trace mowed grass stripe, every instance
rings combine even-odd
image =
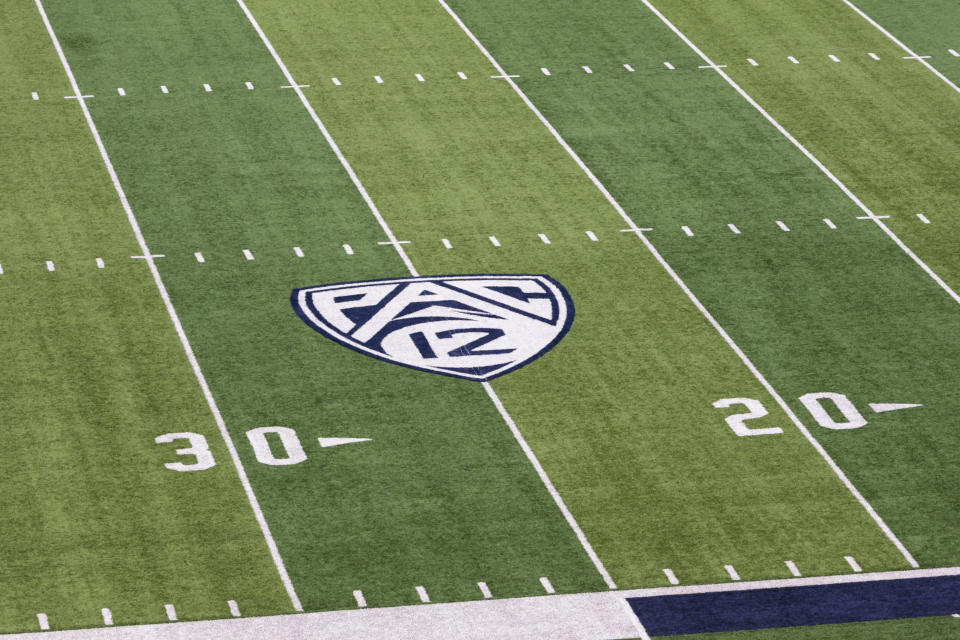
[[[227,466],[212,468],[192,484],[162,465],[178,460],[173,448],[153,443],[161,433],[187,429],[206,436],[215,457],[227,457],[147,270],[136,260],[137,246],[77,105],[62,99],[71,91],[34,5],[27,3],[6,8],[1,34],[0,69],[13,86],[40,86],[59,96],[57,103],[38,105],[29,100],[5,106],[0,175],[5,186],[0,206],[7,227],[2,280],[5,338],[2,346],[5,378],[0,414],[3,425],[2,506],[5,536],[0,551],[2,597],[0,631],[37,631],[37,613],[46,613],[51,629],[102,626],[101,608],[111,608],[117,625],[161,621],[164,603],[176,602],[183,620],[228,616],[227,599],[243,603],[248,614],[285,612],[291,610],[233,471]],[[42,258],[56,258],[56,271],[47,271]],[[96,268],[94,255],[107,256],[104,269]]]
[[[629,210],[642,212],[639,225],[655,228],[649,235],[671,263],[802,417],[810,414],[795,398],[817,390],[845,393],[866,413],[871,398],[896,396],[925,399],[924,414],[901,412],[869,416],[869,426],[857,431],[833,431],[814,426],[815,434],[924,565],[956,563],[948,541],[956,492],[931,479],[935,474],[953,475],[953,460],[937,455],[929,474],[929,451],[952,449],[952,437],[944,429],[954,412],[951,363],[957,352],[955,304],[870,222],[855,220],[862,212],[711,70],[690,71],[640,83],[612,72],[561,84],[539,75],[521,77],[518,83]],[[608,56],[609,50],[632,50],[641,39],[630,30],[599,45],[583,39],[573,50],[543,42],[534,47],[524,34],[537,32],[540,16],[506,4],[455,3],[471,27],[509,70],[529,60],[566,55],[612,70],[620,55]],[[645,7],[608,7],[603,19],[571,2],[557,7],[552,41],[566,42],[584,20],[601,19],[613,24],[638,24],[637,11],[656,19]],[[646,59],[667,55],[658,47],[644,54]],[[735,235],[726,228],[733,221],[743,233]],[[773,223],[786,220],[789,234]],[[876,470],[881,458],[886,472]],[[697,232],[690,237],[680,226]]]
[[[433,601],[481,598],[476,583],[484,580],[496,597],[542,594],[539,578],[546,575],[560,592],[603,588],[603,583],[480,387],[457,380],[423,375],[366,358],[323,339],[296,317],[288,302],[292,288],[310,285],[406,274],[392,247],[377,245],[385,236],[293,91],[240,90],[90,100],[89,105],[151,248],[168,256],[157,263],[235,441],[305,609],[355,608],[354,590],[361,590],[370,607],[420,602],[414,586],[425,586]],[[239,18],[246,40],[231,51],[232,64],[253,69],[276,66],[237,6],[190,6],[189,19],[159,34],[153,27],[150,11],[128,21],[116,49],[105,45],[95,64],[73,63],[81,87],[109,85],[126,67],[125,45],[132,37],[177,59],[183,46],[202,52],[185,67],[216,69],[222,43],[213,36]],[[250,429],[274,424],[295,429],[308,457],[301,465],[281,467],[258,463],[245,434]],[[52,1],[46,5],[70,55],[71,40],[108,40],[115,25]],[[369,443],[321,450],[317,437],[366,437]],[[208,24],[209,40],[196,42],[194,34]],[[172,15],[188,4],[166,3]],[[276,68],[272,86],[286,81]]]
[[[711,405],[734,388],[765,396],[765,392],[649,254],[618,233],[622,221],[509,87],[493,80],[425,91],[424,85],[367,86],[344,92],[329,90],[318,101],[323,118],[399,237],[413,241],[408,250],[416,265],[428,264],[431,272],[545,272],[564,281],[578,302],[578,324],[553,354],[493,384],[618,583],[660,584],[667,560],[687,581],[725,579],[722,557],[740,566],[745,574],[771,576],[783,571],[783,553],[804,554],[814,571],[831,571],[833,553],[855,540],[877,563],[901,567],[904,561],[796,431],[778,440],[740,444]],[[456,26],[442,10],[413,23],[399,20],[406,4],[394,11],[351,3],[351,11],[364,13],[373,30],[395,22],[407,35],[402,43],[394,37],[395,61],[410,58],[407,47],[444,60],[479,54],[467,37],[454,48],[429,54],[432,34],[443,44]],[[248,3],[299,81],[322,73],[311,52],[284,38],[283,33],[310,33],[330,20],[324,11],[288,16],[273,2]],[[548,246],[536,234],[553,228],[590,246],[582,231],[605,217],[610,221],[600,253],[591,255],[570,241],[560,253],[552,230]],[[817,504],[777,506],[772,494],[799,485],[816,486]],[[385,60],[365,58],[358,40],[342,37],[336,43],[353,65],[386,65]],[[820,528],[802,515],[808,507],[819,513],[827,511],[844,523],[838,529]],[[752,469],[745,477],[728,467],[704,469],[703,461],[721,449],[734,468]],[[750,528],[763,543],[745,549],[729,543],[746,535]],[[782,455],[793,460],[786,475],[768,465]],[[749,509],[751,514],[724,512],[724,499]],[[640,406],[635,397],[637,381],[646,381]],[[437,235],[452,241],[453,251],[438,242]],[[489,131],[510,131],[508,136],[489,136]],[[788,419],[778,412],[767,424]]]

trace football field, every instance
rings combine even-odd
[[[86,637],[195,637],[174,621],[225,621],[209,637],[419,637],[615,638],[671,635],[692,640],[960,638],[960,618],[920,611],[728,632],[706,625],[693,635],[648,625],[630,597],[784,587],[960,574],[960,32],[960,4],[950,0],[555,0],[3,0],[0,4],[0,381],[0,634],[83,630]],[[486,612],[503,634],[454,627],[461,613],[430,622],[440,603]],[[356,635],[303,626],[318,611],[342,616]],[[594,633],[576,629],[577,602],[612,625]],[[279,626],[247,636],[249,617]],[[555,620],[555,630],[534,632],[536,614]]]

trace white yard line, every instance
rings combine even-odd
[[[214,399],[177,314],[132,209],[82,94],[68,61],[46,13],[41,0],[34,0],[48,32],[86,121],[121,204],[124,210],[164,304],[230,455],[253,512],[268,546],[269,550],[294,609],[299,612],[303,610],[258,501],[255,495],[221,413]]]
[[[644,233],[634,222],[619,203],[553,126],[512,79],[508,76],[505,80],[548,130],[634,232],[702,314],[722,337],[820,455],[912,567],[919,567],[918,563],[902,543],[795,414],[786,402],[761,373],[657,250]],[[437,0],[501,75],[507,76],[505,71],[482,44],[444,0]],[[640,0],[710,65],[717,66],[654,7],[646,0]],[[732,81],[723,69],[717,68],[716,72],[729,81],[744,97],[762,111],[760,107]],[[793,137],[777,124],[778,128],[793,141]],[[814,158],[799,143],[795,142],[809,157]],[[869,211],[860,203],[863,210]]]
[[[817,158],[748,94],[722,69],[717,68],[716,72],[785,137],[812,162],[852,201],[876,224],[919,266],[956,302],[960,305],[960,296],[924,262],[877,216],[840,180]],[[713,65],[709,57],[701,50],[647,0],[640,0],[654,13],[679,37],[705,61]]]
[[[955,91],[960,93],[960,88],[932,65],[923,57],[917,54],[904,43],[897,38],[850,1],[851,0],[842,0],[844,3],[901,48],[909,54],[910,59],[915,59],[918,61]]]

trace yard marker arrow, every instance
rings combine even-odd
[[[880,413],[899,410],[920,407],[924,406],[921,404],[908,404],[886,403],[870,403],[869,405],[872,410],[877,413]]]
[[[370,441],[370,438],[318,438],[318,442],[322,448],[332,447],[346,444]]]

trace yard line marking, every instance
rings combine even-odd
[[[164,606],[165,610],[168,620],[173,621],[177,621],[177,616],[174,604],[165,604]]]
[[[593,72],[589,66],[582,66],[582,69],[588,74],[592,74]]]
[[[549,238],[544,234],[539,232],[538,236],[543,243],[548,245],[552,243],[550,241]]]
[[[211,86],[209,84],[205,83],[203,85],[204,92],[211,92],[212,90]]]
[[[245,82],[245,87],[249,90],[254,90],[255,86],[251,83],[253,82]]]
[[[396,243],[396,238],[354,170],[303,92],[298,86],[294,89],[305,108],[342,165],[389,240]],[[287,80],[292,86],[296,83],[291,73],[243,0],[236,0],[244,13]],[[410,259],[401,246],[396,245],[396,250],[413,277],[419,275]],[[465,80],[466,76],[458,72]],[[344,245],[345,250],[349,245]],[[340,83],[334,79],[336,84]]]
[[[352,255],[354,254],[354,250],[352,248],[349,244],[343,244],[342,246],[344,250],[347,255]]]
[[[367,607],[367,603],[362,591],[363,590],[354,590],[353,593],[356,603],[359,608],[363,608]]]
[[[868,54],[872,59],[876,60],[880,60],[879,56],[876,54],[872,52],[868,53]]]
[[[336,86],[341,86],[341,82],[338,78],[334,77],[332,79],[331,77],[332,83]]]
[[[546,577],[541,577],[539,580],[545,591],[549,594],[554,594],[555,590],[549,579]]]
[[[198,263],[204,263],[205,259],[201,252],[195,252],[194,254],[195,258]]]
[[[896,44],[909,54],[909,59],[916,59],[924,66],[933,73],[955,91],[960,93],[960,88],[954,83],[924,59],[931,56],[919,56],[911,49],[860,9],[849,0],[843,0],[843,2]]]
[[[241,617],[240,611],[236,601],[234,600],[227,600],[228,607],[230,612],[233,617]]]
[[[786,231],[790,231],[789,227],[783,222],[777,219],[776,223],[781,230]]]
[[[461,71],[458,71],[457,74],[461,79],[466,80],[467,78],[466,74]]]
[[[728,228],[730,229],[732,233],[736,234],[740,234],[742,232],[733,224],[727,224]]]
[[[830,219],[824,218],[823,221],[830,229],[836,229],[837,227]]]
[[[446,249],[451,249],[453,248],[451,243],[450,242],[447,238],[442,238],[441,241],[443,245]]]
[[[682,226],[681,228],[688,237],[690,237],[694,236],[694,233],[689,226]]]
[[[679,581],[674,573],[671,569],[667,568],[662,570],[671,585],[678,585]]]
[[[255,259],[253,255],[250,250],[244,248],[243,253],[244,257],[248,260],[251,261]]]
[[[32,99],[36,101],[39,100],[39,96],[38,92],[32,92],[31,95]]]
[[[130,256],[131,259],[140,259],[149,260],[155,258],[162,258],[167,257],[163,254],[148,254],[150,253],[144,255]]]
[[[923,214],[922,213],[918,213],[919,214],[916,214],[917,218],[921,220],[922,222],[926,224],[930,224],[930,222],[928,218]]]
[[[669,70],[673,70],[676,68],[669,62],[664,62],[664,64]]]
[[[384,81],[383,80],[381,76],[377,75],[376,75],[374,76],[373,76],[375,80],[378,84],[383,84]]]
[[[598,238],[594,232],[587,230],[589,231],[585,231],[585,233],[590,240],[594,242],[598,242]]]
[[[37,617],[40,629],[45,631],[50,629],[48,618],[46,613],[38,613]]]
[[[105,267],[104,261],[103,259],[99,257],[95,259],[96,266],[101,269]]]
[[[931,58],[932,56],[926,55],[928,56],[911,55],[913,56],[905,56],[902,58],[906,60],[911,59],[922,60]]]
[[[912,555],[870,504],[853,484],[820,443],[804,425],[780,395],[765,378],[696,297],[662,258],[661,262],[669,271],[720,333],[776,401],[791,420],[820,455],[912,567],[920,567]],[[753,106],[856,203],[865,212],[873,214],[842,182],[771,116],[722,69],[715,71],[722,77],[746,100]],[[640,0],[667,26],[707,63],[712,62],[709,57],[647,0]],[[960,298],[921,261],[916,257],[917,262],[923,266],[960,304]],[[913,254],[885,225],[882,221],[875,221],[906,251]],[[646,237],[641,232],[640,236],[655,254],[660,255]]]
[[[796,58],[792,56],[788,56],[788,58],[787,58],[791,63],[795,64],[799,64],[799,62]]]
[[[629,64],[623,64],[623,67],[629,72],[635,72],[635,69]]]
[[[787,560],[785,564],[793,576],[798,577],[802,577],[802,575],[793,561]]]
[[[858,573],[862,572],[862,568],[855,559],[854,557],[850,556],[844,556],[844,558],[847,562],[853,571]]]
[[[420,82],[425,82],[425,79],[423,75],[418,73],[416,75],[415,73],[415,78]]]
[[[716,69],[725,68],[728,66],[726,65],[704,65],[697,67],[700,69]]]
[[[295,610],[302,611],[302,606],[291,582],[278,549],[250,483],[221,413],[215,401],[178,316],[174,308],[139,225],[85,101],[82,97],[78,102],[113,185],[146,261],[168,313],[227,448],[256,519],[260,527],[280,577]],[[41,0],[35,0],[36,5],[70,83],[73,89],[80,95],[78,84],[63,50],[46,13]]]
[[[309,88],[310,86],[311,85],[305,84],[293,85],[293,83],[290,84],[292,85],[282,85],[281,88]]]
[[[835,55],[831,54],[827,56],[829,57],[828,58],[834,62],[840,62],[839,58]]]
[[[112,611],[108,608],[102,608],[101,613],[104,626],[111,626],[114,624]]]
[[[55,266],[53,261],[48,260],[47,262],[46,260],[46,269],[49,271],[47,272],[51,272],[55,271]]]
[[[736,570],[732,565],[724,565],[724,569],[726,570],[729,575],[731,580],[735,581],[739,581],[741,580],[740,576]]]
[[[430,603],[430,599],[425,587],[421,586],[416,586],[415,588],[422,603]]]
[[[891,217],[888,215],[884,215],[878,216],[872,213],[867,216],[862,216],[855,218],[858,220],[873,220],[875,221],[884,219],[888,219]]]
[[[385,241],[377,242],[378,245],[391,245],[389,246],[398,245],[409,244],[413,241],[401,241],[398,240],[394,241]]]
[[[79,90],[78,90],[76,95],[66,96],[64,96],[64,99],[83,99],[96,97],[94,95],[90,94],[84,95],[80,94]]]
[[[760,65],[752,58],[747,58],[747,61],[750,65],[755,67]]]
[[[302,258],[304,257],[304,253],[300,247],[296,246],[292,248],[294,252],[297,257]]]
[[[169,92],[169,90],[167,86],[165,85],[161,85],[160,89],[163,94],[168,94]]]
[[[489,599],[493,597],[491,591],[486,583],[481,581],[482,582],[477,582],[477,585],[485,599]]]
[[[489,236],[489,239],[492,244],[496,247],[500,247],[502,245],[501,244],[498,239],[494,236]]]
[[[492,80],[493,79],[494,79],[517,78],[521,76],[517,75],[509,75],[503,74],[505,75],[494,75],[490,76]]]
[[[117,91],[118,92],[119,96],[124,97],[126,94],[125,90],[122,88],[118,88]]]

